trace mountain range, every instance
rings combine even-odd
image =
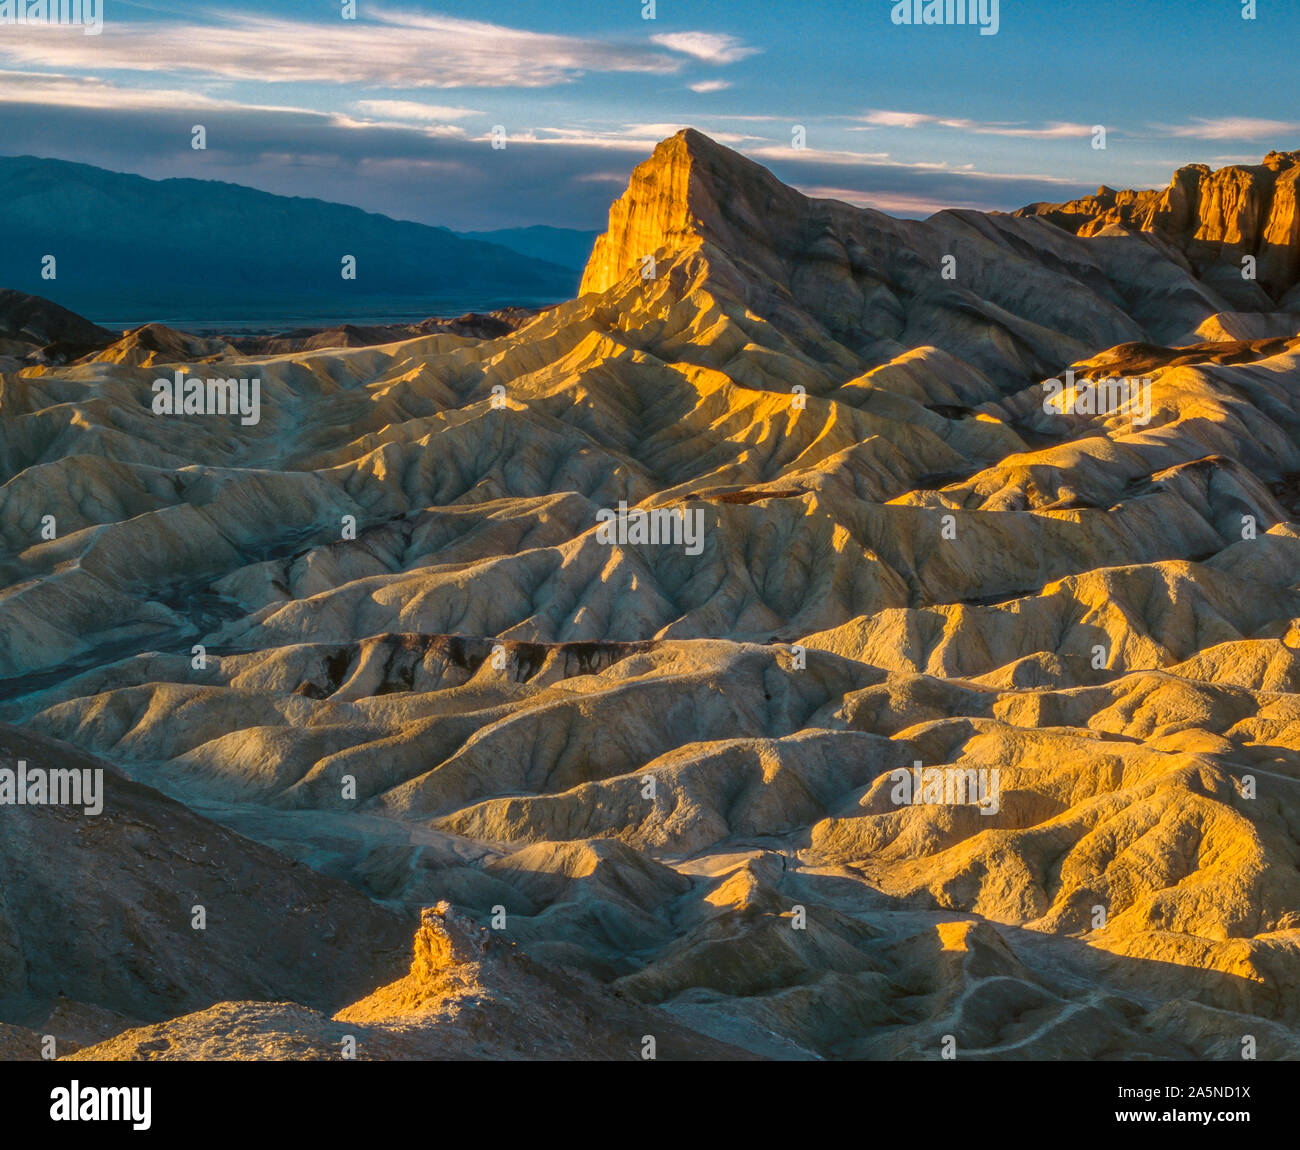
[[[516,229],[470,236],[314,199],[280,196],[229,183],[188,179],[153,180],[80,164],[25,156],[0,158],[0,227],[7,240],[0,252],[0,283],[12,289],[39,295],[107,324],[128,316],[182,323],[207,319],[261,319],[271,325],[289,316],[349,316],[354,319],[391,314],[454,314],[515,304],[548,304],[571,296],[592,237],[559,229]],[[344,279],[345,256],[355,260],[355,278]],[[52,255],[54,279],[47,278]]]

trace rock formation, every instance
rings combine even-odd
[[[938,1059],[945,1034],[967,1058],[1236,1058],[1251,1033],[1264,1060],[1300,1054],[1300,841],[1300,327],[1259,288],[1247,305],[1183,235],[1233,249],[1278,235],[1281,176],[1174,182],[1218,232],[1122,197],[1124,218],[1061,228],[1066,214],[945,212],[918,223],[803,196],[751,162],[689,130],[661,143],[614,206],[576,298],[493,335],[441,331],[378,346],[222,353],[220,364],[111,356],[5,374],[0,401],[0,716],[33,743],[25,758],[98,755],[122,773],[101,822],[68,827],[139,871],[137,899],[174,863],[175,841],[140,850],[126,814],[142,802],[240,859],[251,884],[268,886],[186,996],[97,984],[46,976],[27,1012],[0,1019],[31,1030],[58,994],[137,1025],[84,1057],[335,1057],[343,1034],[361,1035],[358,1057],[638,1057],[641,1034],[662,1034],[663,1057]],[[234,972],[264,914],[298,905],[292,875],[321,912],[295,922],[295,948],[329,936],[360,977],[394,927],[442,901],[455,909],[424,920],[412,973],[321,1002],[293,984],[301,951],[269,944]],[[259,378],[261,419],[153,414],[152,382],[174,373]],[[77,910],[79,893],[50,885],[50,916]],[[627,528],[631,521],[678,527],[659,542]],[[153,940],[165,965],[186,955],[165,932]]]
[[[1275,302],[1300,312],[1300,296],[1293,291],[1300,279],[1300,206],[1297,202],[1297,182],[1300,178],[1300,152],[1270,152],[1259,165],[1235,165],[1214,171],[1201,163],[1180,168],[1164,191],[1118,191],[1102,185],[1093,196],[1063,204],[1033,204],[1015,214],[1042,217],[1080,236],[1114,235],[1115,230],[1149,232],[1172,244],[1192,262],[1201,277],[1235,299],[1262,306],[1245,310],[1269,310]],[[1247,278],[1242,276],[1242,256],[1256,258],[1255,274]]]
[[[329,1016],[291,1002],[228,1002],[157,1025],[133,1029],[70,1054],[69,1061],[164,1060],[604,1060],[756,1060],[756,1054],[711,1039],[673,1021],[667,1014],[602,988],[590,978],[561,973],[536,964],[443,903],[423,911],[409,974]]]

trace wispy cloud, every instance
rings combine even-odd
[[[931,215],[939,211],[957,208],[981,209],[985,206],[982,201],[972,198],[964,200],[940,199],[932,195],[882,191],[869,193],[856,189],[831,185],[819,186],[813,185],[800,188],[806,195],[816,198],[839,200],[854,206],[868,208],[894,215],[912,217]]]
[[[99,77],[5,70],[0,70],[0,102],[118,111],[195,109],[199,110],[298,111],[298,109],[250,105],[237,101],[210,97],[202,93],[175,88],[141,88],[125,87]]]
[[[694,92],[703,94],[725,90],[731,87],[731,82],[722,80],[708,80],[690,84],[689,89]]]
[[[40,107],[92,110],[124,116],[134,112],[163,112],[188,111],[198,115],[237,114],[251,124],[252,118],[289,117],[342,129],[363,130],[395,127],[417,132],[427,137],[456,137],[466,135],[463,127],[438,121],[443,118],[475,114],[470,109],[442,108],[396,101],[360,101],[354,107],[363,118],[344,113],[289,106],[245,103],[181,89],[125,87],[100,78],[43,73],[0,71],[0,104],[22,104]],[[397,114],[405,108],[406,115]]]
[[[566,83],[588,72],[626,72],[671,74],[683,67],[681,57],[640,44],[533,32],[479,21],[385,10],[370,10],[369,21],[310,22],[237,13],[206,23],[107,22],[100,37],[68,36],[60,27],[28,25],[22,37],[0,37],[0,60],[27,67],[156,73],[267,83],[304,82],[369,85],[392,89],[410,88],[543,87]],[[732,41],[728,36],[690,39],[698,34],[681,34],[703,51],[714,41]],[[712,51],[738,60],[739,47],[713,43]]]
[[[1035,126],[1020,122],[983,122],[964,118],[912,112],[881,110],[873,110],[864,115],[850,118],[857,122],[872,127],[900,128],[941,127],[975,134],[1017,138],[1046,139],[1090,136],[1093,130],[1092,125],[1055,121]]]
[[[643,153],[653,150],[661,141],[691,125],[684,123],[648,123],[644,124],[628,124],[615,129],[600,129],[589,127],[541,127],[510,136],[510,141],[530,144],[575,146],[584,148],[611,149]],[[708,131],[709,135],[718,142],[732,146],[740,145],[755,137],[726,132]]]
[[[747,149],[745,153],[752,157],[764,160],[784,160],[813,162],[826,165],[839,165],[886,164],[891,162],[889,152],[868,153],[840,150],[827,150],[812,148],[797,149],[786,143],[776,144],[765,144]]]
[[[425,104],[414,101],[390,100],[362,100],[355,103],[353,107],[357,112],[402,121],[429,122],[439,122],[464,118],[468,116],[480,114],[476,110],[468,108]]]
[[[1193,118],[1189,123],[1181,125],[1152,125],[1162,135],[1174,138],[1189,138],[1209,140],[1240,140],[1275,139],[1280,136],[1300,134],[1300,121],[1273,120],[1243,117],[1220,117],[1216,118]]]
[[[729,64],[759,53],[760,49],[746,45],[736,37],[727,34],[698,32],[661,33],[650,38],[652,42],[663,47],[712,64]]]
[[[767,162],[783,161],[826,169],[842,168],[878,171],[891,170],[901,173],[929,174],[957,177],[970,181],[1069,185],[1073,182],[1061,177],[1034,173],[1002,173],[977,170],[973,164],[954,165],[946,161],[902,161],[891,157],[890,153],[864,153],[840,150],[796,149],[784,144],[745,148],[747,156]]]
[[[912,129],[928,127],[951,129],[973,134],[1014,138],[1047,139],[1091,136],[1094,127],[1079,123],[1052,121],[1036,124],[1021,122],[978,121],[966,118],[916,112],[874,109],[864,114],[847,118],[862,128],[849,127],[849,131],[888,128]],[[1280,137],[1300,135],[1300,121],[1239,117],[1198,118],[1183,124],[1152,124],[1140,133],[1149,138],[1157,138],[1242,141],[1247,140],[1275,140]]]

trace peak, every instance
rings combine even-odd
[[[679,249],[716,230],[730,205],[748,200],[756,204],[771,204],[796,194],[760,165],[693,128],[685,128],[658,143],[652,155],[634,170],[625,193],[611,206],[607,231],[598,237],[584,274],[580,293],[604,292],[660,249]]]
[[[580,292],[602,292],[620,280],[643,260],[665,246],[676,246],[693,231],[692,188],[701,158],[720,146],[692,129],[686,129],[658,143],[652,155],[633,171],[626,192],[610,206],[608,230],[597,239],[583,276]]]
[[[673,156],[685,156],[691,161],[727,167],[734,167],[761,173],[769,179],[776,180],[767,169],[735,150],[694,128],[686,127],[661,141],[647,163],[654,163],[661,159],[664,153]]]
[[[757,166],[741,154],[694,128],[686,127],[660,141],[649,158],[642,164],[654,167],[685,161],[691,164],[701,164],[706,166],[725,165]]]
[[[664,139],[658,147],[666,146],[685,147],[688,151],[701,153],[708,152],[726,152],[731,151],[699,130],[691,127],[685,127],[673,135]]]

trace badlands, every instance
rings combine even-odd
[[[800,194],[754,163],[689,129],[661,143],[613,206],[574,301],[482,329],[439,327],[374,346],[271,345],[261,351],[145,328],[63,363],[22,359],[46,337],[86,344],[98,331],[65,315],[33,337],[9,330],[0,411],[0,766],[105,770],[104,814],[40,806],[0,807],[0,1053],[35,1059],[47,1034],[75,1059],[321,1058],[472,1058],[734,1059],[1224,1059],[1300,1057],[1300,153],[1273,153],[1256,167],[1182,169],[1165,192],[1118,192],[1006,214],[949,211],[915,222]],[[261,379],[261,418],[153,413],[152,382],[180,372]],[[700,548],[602,529],[620,506],[701,525]],[[1123,379],[1142,389],[1142,414],[1082,386]],[[991,802],[926,784],[932,772],[978,783]],[[1043,384],[1074,377],[1054,407]]]

